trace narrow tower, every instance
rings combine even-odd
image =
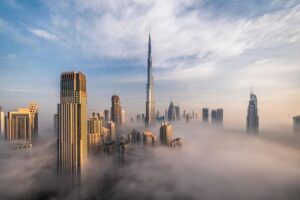
[[[248,107],[247,116],[247,129],[248,133],[257,134],[258,134],[259,128],[259,119],[257,105],[257,98],[255,94],[254,94],[252,90],[251,90],[250,94],[250,98]]]
[[[145,126],[147,127],[151,126],[155,124],[155,106],[154,97],[153,84],[152,67],[152,63],[151,44],[151,37],[149,33],[148,53],[147,68],[147,96],[146,107],[146,111]]]

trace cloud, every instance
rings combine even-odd
[[[59,38],[56,35],[49,32],[45,30],[39,29],[28,29],[31,33],[35,34],[35,35],[44,39],[51,40],[56,40]]]

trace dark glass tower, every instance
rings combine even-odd
[[[247,129],[248,133],[251,133],[258,134],[259,128],[259,119],[257,105],[257,99],[256,95],[251,92],[250,94],[250,98],[248,107],[247,116]]]

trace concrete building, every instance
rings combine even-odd
[[[28,108],[21,108],[16,111],[9,111],[6,119],[6,123],[5,138],[7,141],[20,140],[25,140],[29,142],[31,142],[32,133],[31,122],[31,116],[30,112]]]
[[[169,123],[163,122],[161,123],[160,132],[160,143],[163,145],[170,145],[172,140],[173,134],[172,127]]]
[[[206,123],[209,121],[209,109],[207,108],[203,108],[202,111],[202,121]]]
[[[58,174],[60,178],[59,184],[62,191],[65,191],[74,187],[78,187],[83,177],[84,171],[86,165],[87,157],[87,100],[86,79],[83,73],[77,72],[66,72],[61,74],[60,89],[60,103],[57,110],[58,118],[58,129],[57,156]]]
[[[174,148],[178,147],[182,147],[182,139],[180,138],[176,138],[172,140],[170,144],[171,147]]]
[[[171,102],[169,106],[168,113],[168,121],[175,121],[176,119],[176,112],[175,107],[172,101]]]
[[[30,102],[29,106],[28,107],[30,112],[31,118],[31,123],[32,133],[32,137],[37,137],[38,135],[38,103],[36,102]]]
[[[147,127],[155,125],[155,109],[154,90],[154,82],[152,72],[152,60],[151,41],[151,37],[149,33],[148,53],[147,66],[147,73],[146,98],[146,107],[145,126]]]
[[[112,103],[111,112],[111,121],[113,121],[115,123],[116,127],[120,127],[121,126],[122,118],[121,108],[121,104],[119,96],[115,95],[113,95],[111,99]]]
[[[1,105],[0,108],[0,136],[3,135],[4,135],[5,131],[5,115],[4,110],[3,112]]]
[[[146,146],[154,146],[156,141],[156,137],[154,133],[153,133],[149,130],[144,130],[143,133],[143,145]]]
[[[258,134],[259,130],[259,120],[257,104],[257,99],[256,95],[251,92],[250,94],[250,98],[247,112],[246,125],[247,132],[251,134]]]
[[[100,153],[102,149],[102,137],[101,139],[102,131],[102,120],[100,119],[100,115],[95,115],[95,113],[93,113],[91,117],[89,119],[87,123],[88,123],[88,150],[89,154],[95,154],[93,155]]]
[[[298,116],[293,117],[293,127],[294,133],[300,133],[300,115]]]

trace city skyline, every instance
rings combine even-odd
[[[0,7],[0,34],[4,39],[0,54],[1,72],[0,101],[5,111],[25,106],[24,102],[35,100],[39,102],[41,124],[51,128],[51,121],[59,93],[58,77],[61,72],[74,70],[83,72],[89,80],[87,87],[89,92],[89,112],[107,109],[110,104],[109,98],[115,93],[121,97],[127,116],[134,117],[137,113],[130,113],[135,107],[141,114],[145,109],[145,79],[147,48],[147,39],[150,29],[153,40],[153,60],[154,58],[156,108],[162,112],[173,99],[181,108],[201,113],[202,107],[222,107],[227,112],[224,125],[241,124],[245,126],[244,117],[247,113],[248,89],[253,86],[260,100],[260,108],[261,128],[263,129],[277,125],[291,125],[291,118],[299,113],[300,85],[298,78],[300,73],[298,52],[299,48],[298,26],[294,26],[300,20],[297,14],[300,8],[298,4],[292,1],[278,1],[261,4],[252,2],[233,2],[230,8],[224,3],[218,3],[217,1],[196,3],[196,1],[184,2],[167,1],[161,4],[155,1],[137,3],[130,1],[126,3],[117,2],[113,4],[92,2],[72,5],[68,0],[63,6],[60,2],[42,4],[38,0],[33,6],[31,2],[3,1]],[[132,8],[144,8],[141,13],[134,9],[131,14],[127,12]],[[117,15],[115,11],[121,7],[125,8]],[[242,14],[239,9],[248,7]],[[272,26],[281,28],[268,29]],[[238,30],[234,35],[231,30]],[[30,11],[32,15],[24,15]],[[101,43],[96,41],[102,37]]]

